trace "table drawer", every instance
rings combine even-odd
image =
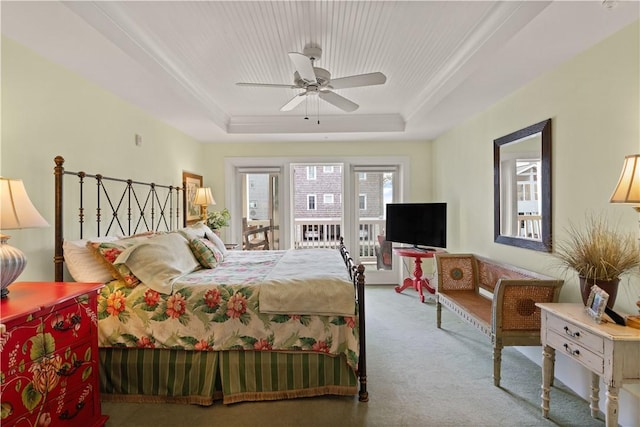
[[[593,333],[572,323],[554,316],[549,316],[548,319],[547,329],[555,332],[559,335],[564,337],[574,343],[584,347],[600,355],[604,354],[604,338]]]
[[[553,331],[549,331],[547,335],[547,344],[556,349],[556,354],[561,353],[566,355],[577,361],[596,374],[601,375],[604,373],[604,359],[601,354],[596,354],[581,344],[576,342],[565,335],[561,335]]]
[[[3,343],[0,348],[4,357],[0,358],[0,371],[7,372],[10,368],[10,363],[17,356],[27,355],[34,360],[48,355],[57,349],[65,346],[76,345],[79,338],[85,336],[87,340],[95,331],[91,324],[94,314],[89,308],[88,299],[84,296],[78,298],[46,309],[7,325],[7,330],[2,335]]]
[[[46,405],[40,410],[35,410],[30,413],[28,412],[7,422],[6,427],[28,427],[44,425],[48,425],[52,427],[65,426],[73,427],[94,425],[97,414],[95,400],[97,397],[91,385],[87,385],[86,387],[77,389],[53,399],[48,400]]]
[[[12,365],[9,371],[3,372],[5,379],[0,386],[0,392],[2,403],[2,425],[13,422],[24,417],[28,413],[38,412],[47,401],[65,395],[67,391],[85,386],[92,386],[94,370],[97,365],[97,357],[88,339],[84,338],[76,343],[74,347],[69,346],[59,348],[55,353],[27,362],[23,359]]]

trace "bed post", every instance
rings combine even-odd
[[[368,402],[369,398],[367,388],[366,359],[366,344],[365,321],[365,276],[364,274],[365,268],[362,264],[358,264],[356,271],[357,294],[358,302],[359,328],[359,338],[360,350],[358,366],[358,375],[360,383],[359,401],[364,402]]]
[[[54,160],[56,166],[54,167],[55,185],[55,212],[54,216],[55,220],[55,236],[54,259],[54,277],[56,282],[60,282],[63,281],[63,251],[62,247],[63,235],[63,192],[64,158],[61,156],[56,156]]]

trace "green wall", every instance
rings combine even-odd
[[[64,68],[56,65],[10,39],[2,37],[2,122],[0,154],[0,173],[5,177],[22,179],[35,206],[52,227],[44,229],[6,230],[11,237],[10,243],[24,251],[28,260],[27,268],[18,280],[53,280],[54,202],[53,157],[61,154],[66,160],[65,166],[68,170],[122,177],[154,182],[181,185],[182,169],[202,174],[204,167],[202,144],[171,127],[151,117],[140,109]],[[144,137],[141,148],[134,144],[135,133]],[[76,230],[71,221],[64,226],[68,230]]]
[[[637,22],[622,31],[532,82],[434,141],[436,197],[450,202],[453,206],[454,223],[459,225],[452,230],[451,249],[472,251],[557,276],[563,273],[549,254],[493,243],[493,140],[519,129],[546,119],[552,118],[552,216],[554,237],[561,239],[569,222],[580,223],[586,213],[604,213],[630,231],[638,233],[638,216],[630,206],[608,203],[617,182],[625,155],[640,152],[640,89],[639,26]],[[561,299],[577,298],[576,279],[568,275]],[[619,306],[632,310],[627,299],[632,296],[623,292]],[[635,289],[633,296],[640,294],[637,277],[631,284]]]
[[[580,302],[577,277],[563,272],[550,254],[493,243],[493,140],[517,130],[548,118],[552,118],[552,213],[554,238],[561,238],[570,222],[580,224],[587,213],[604,213],[622,228],[638,234],[638,214],[628,205],[609,204],[609,199],[618,180],[625,155],[640,153],[640,23],[636,22],[595,46],[535,80],[499,102],[434,140],[435,197],[449,202],[451,207],[450,250],[473,252],[566,279],[560,300]],[[640,294],[640,277],[632,276],[623,279],[615,307],[624,314],[637,311],[634,304]],[[584,372],[575,372],[575,366],[562,365],[562,358],[556,371],[565,373],[559,378],[587,397],[589,383]],[[624,425],[640,425],[639,399],[622,393],[620,422]],[[522,350],[540,364],[539,349]]]

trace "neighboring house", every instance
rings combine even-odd
[[[340,223],[343,213],[343,199],[342,186],[343,174],[341,165],[319,165],[298,165],[293,167],[294,207],[294,220],[314,219],[318,223],[308,224],[303,224],[302,233],[306,239],[315,239],[324,236],[326,226],[332,239],[340,236]],[[358,214],[360,218],[371,218],[382,219],[384,214],[382,173],[358,173]],[[367,225],[361,225],[360,238],[367,238],[369,233]]]

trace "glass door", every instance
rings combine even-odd
[[[343,165],[335,163],[304,163],[304,164],[291,164],[292,222],[292,243],[291,247],[298,249],[311,248],[337,248],[344,228],[343,213]]]
[[[242,195],[241,200],[242,222],[242,249],[263,249],[276,250],[280,249],[279,200],[278,196],[279,174],[272,172],[240,172],[240,178]]]
[[[358,251],[352,250],[352,255],[358,257],[357,261],[365,265],[367,277],[367,283],[395,283],[398,275],[397,269],[392,250],[392,243],[385,240],[386,210],[386,205],[397,200],[397,167],[374,167],[370,166],[362,167],[355,166],[353,170],[354,196],[355,196],[354,207],[355,227],[353,227],[355,235],[351,237],[353,242],[358,242]]]

